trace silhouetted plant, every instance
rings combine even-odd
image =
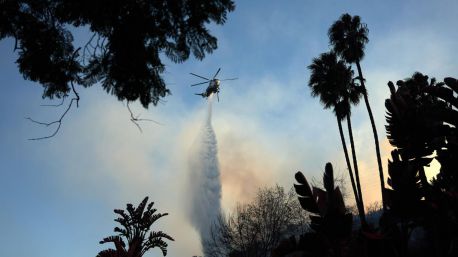
[[[415,228],[424,228],[434,240],[434,255],[439,256],[445,256],[448,251],[453,248],[453,238],[457,238],[458,225],[456,221],[458,212],[458,198],[456,192],[456,178],[458,153],[457,148],[458,99],[454,94],[458,93],[458,82],[452,78],[447,78],[438,84],[434,78],[430,80],[424,75],[416,72],[412,77],[402,81],[397,81],[397,89],[392,82],[388,83],[392,96],[384,102],[387,110],[387,135],[392,145],[396,147],[392,152],[392,159],[389,163],[389,185],[393,188],[386,190],[387,201],[390,211],[386,216],[395,216],[391,219],[391,228],[401,223],[401,253],[407,253],[409,249],[409,235]],[[441,163],[440,171],[432,185],[426,179],[424,167],[430,164],[434,157]],[[385,227],[390,227],[389,223],[385,223]]]
[[[328,32],[329,38],[334,51],[344,59],[347,63],[356,63],[358,74],[357,80],[358,79],[363,90],[361,90],[370,119],[373,132],[375,145],[381,185],[383,206],[385,210],[385,205],[383,200],[384,178],[378,137],[374,119],[368,98],[367,90],[365,86],[365,80],[363,76],[360,63],[364,56],[364,52],[365,44],[369,41],[368,36],[368,29],[366,24],[362,23],[359,16],[352,16],[346,13],[341,16],[330,28]]]
[[[320,54],[319,58],[314,58],[309,68],[311,73],[308,85],[312,90],[311,94],[315,97],[319,96],[322,103],[325,109],[332,108],[337,120],[340,136],[344,151],[345,158],[356,203],[362,224],[365,224],[364,207],[360,190],[358,190],[359,180],[359,176],[351,126],[351,104],[358,104],[360,99],[362,88],[357,86],[353,85],[354,80],[352,78],[353,74],[350,68],[341,60],[339,60],[334,52]],[[350,139],[357,184],[355,184],[352,168],[350,162],[341,123],[341,121],[346,118],[347,119],[348,129]]]
[[[311,188],[307,180],[301,172],[295,173],[295,178],[298,184],[293,184],[298,195],[299,202],[303,209],[309,213],[310,221],[310,227],[314,230],[301,235],[299,241],[294,238],[290,238],[282,241],[276,249],[272,253],[273,257],[287,256],[293,252],[300,251],[302,256],[347,256],[348,241],[352,233],[352,214],[348,212],[345,206],[343,198],[339,187],[335,187],[334,180],[333,169],[331,163],[327,163],[323,177],[323,183],[325,190],[315,187]]]
[[[152,208],[154,203],[153,201],[147,205],[148,197],[145,197],[136,209],[132,204],[127,204],[126,212],[123,210],[117,209],[113,211],[120,216],[115,221],[119,223],[122,227],[115,227],[114,232],[118,232],[118,235],[106,237],[99,244],[112,243],[115,245],[115,249],[110,249],[104,250],[98,253],[97,257],[141,257],[152,248],[159,247],[162,252],[163,256],[166,256],[168,243],[163,239],[167,239],[172,241],[175,239],[161,231],[150,231],[153,224],[155,222],[160,218],[167,215],[167,213],[156,213],[156,209]]]
[[[392,189],[386,189],[387,193],[390,210],[397,216],[404,219],[412,219],[418,215],[422,215],[422,199],[424,196],[424,192],[419,173],[419,163],[413,162],[408,159],[403,159],[398,150],[394,150],[391,152],[392,158],[388,163],[388,175],[389,173],[388,184]],[[428,159],[425,163],[429,161]]]
[[[435,78],[428,82],[428,77],[420,73],[415,73],[411,78],[397,82],[397,90],[392,82],[388,82],[391,92],[391,98],[386,100],[385,104],[387,111],[387,135],[391,145],[397,148],[402,159],[409,160],[417,165],[422,184],[425,189],[429,187],[423,167],[427,165],[431,162],[434,151],[437,151],[437,156],[441,155],[455,148],[455,139],[458,116],[458,112],[453,107],[456,103],[456,97],[453,96],[453,89],[448,87],[444,82],[436,83]],[[447,78],[450,84],[453,79]],[[454,180],[454,175],[449,178]],[[444,162],[441,158],[440,163]],[[444,161],[445,167],[448,166]],[[442,173],[439,177],[443,177]]]
[[[441,140],[442,145],[436,147],[436,158],[441,165],[440,171],[433,184],[442,191],[446,191],[456,195],[458,191],[458,119],[458,80],[454,78],[448,77],[445,78],[443,83],[438,83],[436,87],[428,87],[427,92],[441,101],[441,104],[436,107],[436,109],[432,109],[429,114],[438,119],[443,121],[442,128],[444,131],[445,140]]]
[[[333,168],[331,163],[326,163],[325,170],[323,177],[323,183],[325,190],[315,187],[311,189],[304,175],[300,172],[295,173],[295,178],[298,183],[294,185],[300,203],[303,209],[311,213],[310,217],[311,221],[311,228],[319,233],[323,233],[329,239],[335,240],[350,235],[352,224],[352,214],[347,212],[341,192],[339,187],[334,187],[334,181]]]

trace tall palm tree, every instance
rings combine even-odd
[[[353,73],[350,68],[342,60],[338,60],[337,55],[333,52],[321,54],[318,58],[314,58],[311,65],[307,66],[311,73],[308,85],[312,90],[311,94],[315,97],[319,96],[322,104],[326,110],[332,108],[337,120],[338,126],[347,166],[354,195],[360,218],[362,224],[366,224],[365,219],[364,210],[361,199],[361,195],[358,191],[355,182],[344,135],[341,122],[346,118],[349,122],[350,112],[350,105],[359,103],[359,99],[357,90],[351,86]],[[355,155],[353,155],[355,167],[357,167]],[[349,129],[351,129],[351,123],[349,123]],[[354,146],[351,151],[354,152]],[[351,131],[348,132],[352,135]]]
[[[354,172],[355,176],[356,186],[359,197],[361,212],[365,218],[365,213],[363,197],[360,180],[359,173],[358,164],[356,154],[356,150],[353,137],[351,121],[351,105],[358,105],[363,91],[362,87],[355,83],[353,79],[350,81],[345,82],[347,86],[342,88],[340,92],[342,99],[337,106],[339,112],[345,115],[347,122],[351,151],[352,155]],[[350,72],[353,77],[353,71],[349,68]],[[365,225],[365,221],[362,221],[362,224]]]
[[[358,79],[363,90],[362,91],[365,103],[370,119],[373,132],[380,180],[382,195],[382,200],[384,211],[386,207],[384,199],[384,177],[377,131],[371,108],[369,102],[361,67],[360,62],[364,56],[364,52],[365,44],[369,41],[368,36],[368,29],[365,23],[361,23],[360,16],[352,16],[346,13],[341,16],[330,28],[328,32],[330,42],[333,47],[335,52],[343,58],[348,63],[355,63],[358,71]]]
[[[161,231],[150,231],[152,224],[161,217],[168,215],[167,213],[154,213],[158,210],[152,208],[154,203],[153,201],[146,206],[148,199],[146,196],[136,209],[132,204],[127,204],[127,213],[123,210],[113,210],[117,214],[121,216],[114,220],[121,224],[122,228],[115,227],[114,231],[120,234],[117,235],[106,237],[99,243],[102,244],[111,242],[115,244],[115,249],[107,249],[98,253],[97,257],[141,257],[149,250],[155,247],[159,247],[165,257],[167,253],[167,243],[162,239],[167,239],[172,241],[175,239]],[[128,247],[126,249],[126,242]]]

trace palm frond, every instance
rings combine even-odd
[[[168,213],[157,213],[159,214],[155,214],[150,217],[150,220],[151,224],[158,220],[160,218],[168,215]]]
[[[312,64],[307,67],[311,73],[308,84],[311,90],[311,95],[319,98],[325,109],[333,108],[334,113],[338,114],[342,113],[343,109],[339,110],[336,110],[336,105],[344,101],[354,103],[352,104],[358,103],[361,96],[353,86],[352,78],[353,74],[352,70],[343,61],[338,59],[337,55],[333,52],[328,52],[326,53],[322,53],[319,57],[312,60]],[[347,107],[344,111],[350,111]],[[346,114],[341,115],[345,116]]]
[[[105,249],[107,250],[103,250],[98,253],[96,257],[120,257],[117,252],[118,251],[116,251],[112,249]]]
[[[150,233],[150,236],[145,244],[143,251],[147,251],[155,247],[159,247],[163,254],[163,256],[166,256],[167,252],[167,248],[168,244],[161,238],[166,238],[172,240],[173,242],[173,238],[165,234],[160,236],[156,235],[151,235]]]
[[[148,202],[148,197],[145,197],[139,205],[135,210],[135,217],[140,220],[143,214],[144,210],[146,206],[147,200]]]
[[[151,233],[150,231],[149,239],[160,238],[165,238],[169,240],[174,241],[174,239],[172,237],[165,233],[161,231],[152,231]]]
[[[125,246],[126,246],[124,242],[120,236],[110,236],[103,239],[103,240],[99,242],[100,244],[109,243],[111,242],[114,243],[116,250],[116,251],[120,253],[125,252]]]
[[[328,32],[330,43],[333,47],[334,51],[338,54],[343,58],[349,63],[359,62],[364,56],[364,51],[365,45],[368,41],[368,30],[367,25],[361,22],[361,18],[358,16],[352,16],[346,12],[336,21],[332,24]]]
[[[133,256],[141,256],[152,247],[159,247],[164,255],[165,256],[167,252],[167,243],[162,239],[174,240],[171,236],[161,231],[153,231],[149,232],[152,224],[160,218],[169,214],[166,213],[154,213],[158,210],[152,208],[154,203],[152,202],[148,204],[148,197],[145,197],[136,209],[131,203],[126,205],[127,212],[117,209],[113,211],[120,216],[114,220],[123,226],[113,228],[119,235],[107,237],[100,241],[101,244],[111,242],[115,244],[116,250],[106,250],[99,253],[100,257],[113,257],[108,254],[116,254],[114,256],[120,257]],[[126,243],[123,241],[122,237],[126,238]],[[128,250],[126,250],[126,244],[128,245]]]

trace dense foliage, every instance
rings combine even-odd
[[[178,63],[187,60],[191,53],[200,60],[217,48],[217,39],[211,35],[206,26],[210,21],[220,25],[226,21],[227,13],[234,10],[235,6],[232,0],[163,0],[157,1],[135,0],[124,1],[54,0],[1,0],[0,5],[0,40],[9,36],[15,39],[15,48],[18,52],[17,63],[20,71],[26,79],[38,82],[44,87],[43,98],[65,97],[71,89],[71,83],[77,83],[87,87],[100,82],[104,89],[121,100],[134,101],[139,100],[145,108],[152,104],[156,105],[160,99],[170,93],[161,76],[165,68],[160,55],[165,55],[171,60]],[[77,47],[73,42],[73,34],[79,26],[89,29],[93,34],[85,46]]]
[[[414,246],[409,240],[413,231],[424,230],[429,240],[424,243],[422,251],[430,255],[439,256],[455,256],[458,252],[457,246],[458,230],[458,165],[458,140],[457,136],[458,114],[458,81],[454,78],[445,78],[443,82],[437,83],[435,79],[417,72],[409,79],[396,81],[397,88],[392,82],[388,83],[391,93],[390,99],[386,99],[387,119],[387,135],[390,142],[396,149],[392,151],[392,158],[389,162],[389,176],[388,183],[392,189],[388,190],[386,194],[390,210],[385,215],[385,228],[392,229],[399,227],[401,253],[410,253]],[[429,165],[435,158],[440,164],[439,172],[432,182],[427,180],[424,167]]]

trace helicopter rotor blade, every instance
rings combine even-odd
[[[210,79],[204,77],[193,73],[190,73],[190,74],[200,78],[204,79],[208,81],[210,81]]]
[[[191,85],[191,87],[204,84],[209,82],[207,81],[203,82],[194,84]]]
[[[220,71],[221,69],[221,68],[219,68],[213,77],[214,80]]]
[[[229,79],[223,79],[219,81],[222,81],[235,80],[239,79],[237,78],[231,78]]]

